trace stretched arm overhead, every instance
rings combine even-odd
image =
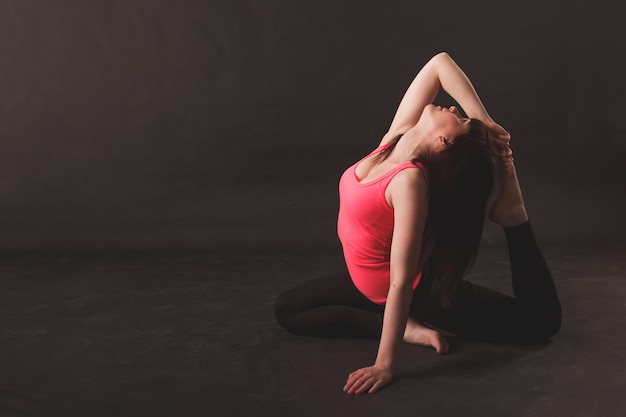
[[[419,72],[408,88],[401,101],[388,132],[383,139],[382,144],[387,143],[396,136],[404,133],[417,124],[425,106],[433,102],[441,88],[448,93],[462,108],[468,117],[479,119],[490,127],[494,122],[483,105],[470,80],[462,70],[446,52],[442,52],[430,59]]]

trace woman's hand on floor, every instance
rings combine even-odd
[[[392,380],[392,373],[390,369],[383,367],[374,365],[369,367],[359,369],[351,373],[348,378],[346,384],[342,390],[348,394],[362,394],[366,392],[373,394]]]

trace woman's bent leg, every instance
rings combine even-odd
[[[448,312],[425,307],[432,324],[441,328],[466,337],[485,341],[526,342],[542,341],[554,335],[561,327],[561,307],[552,276],[536,241],[525,208],[524,200],[508,142],[497,144],[502,152],[499,166],[500,194],[490,209],[488,218],[504,227],[509,252],[514,298],[490,289],[467,282],[462,282],[458,289],[453,307]]]
[[[280,295],[275,302],[275,316],[278,323],[287,330],[295,334],[321,337],[344,338],[377,338],[381,335],[383,306],[374,304],[359,292],[353,284],[349,274],[345,272],[316,279],[302,284]]]
[[[456,299],[452,307],[446,311],[426,306],[415,305],[416,310],[427,310],[417,313],[425,316],[426,321],[439,328],[471,339],[495,342],[533,342],[545,340],[554,335],[559,330],[561,323],[561,307],[551,273],[535,240],[530,224],[526,222],[515,227],[505,228],[505,232],[509,249],[514,297],[468,282],[462,282],[456,294]]]
[[[521,225],[505,229],[511,265],[513,291],[517,302],[528,314],[532,314],[531,321],[534,325],[530,331],[539,337],[548,338],[560,331],[562,312],[559,297],[550,271],[536,241],[529,222]]]

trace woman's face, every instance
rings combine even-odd
[[[457,136],[469,132],[470,128],[471,119],[463,117],[457,108],[454,106],[447,108],[430,104],[425,109],[424,114],[426,117],[430,128],[435,138],[443,137],[448,145],[453,142]]]

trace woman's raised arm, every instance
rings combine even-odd
[[[430,59],[419,72],[408,88],[401,101],[388,132],[383,140],[383,144],[399,134],[404,133],[417,124],[425,106],[433,102],[440,89],[446,91],[462,108],[468,117],[478,119],[489,125],[493,122],[482,103],[471,82],[462,70],[446,52],[442,52]]]

